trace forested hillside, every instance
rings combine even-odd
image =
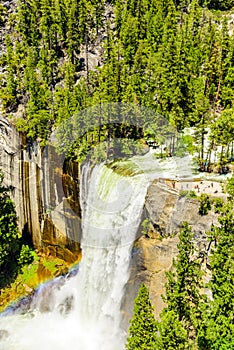
[[[108,2],[91,0],[19,0],[15,14],[8,15],[3,1],[1,8],[1,26],[5,28],[4,49],[1,58],[1,97],[3,109],[8,116],[13,115],[14,121],[20,130],[26,133],[29,138],[39,138],[43,145],[54,127],[75,113],[89,106],[111,102],[131,102],[136,105],[148,107],[165,117],[180,131],[189,126],[195,126],[195,137],[199,146],[199,161],[201,170],[204,170],[204,141],[208,125],[211,129],[211,150],[222,145],[221,164],[233,157],[234,115],[233,111],[234,63],[234,42],[231,9],[234,1],[209,1],[211,2],[160,0],[133,0]],[[95,56],[95,65],[90,59]]]

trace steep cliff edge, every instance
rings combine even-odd
[[[156,181],[151,184],[148,190],[145,203],[145,217],[149,217],[150,225],[148,235],[144,235],[138,239],[135,243],[132,255],[131,274],[126,288],[125,299],[123,302],[124,318],[124,323],[126,327],[131,316],[133,308],[133,301],[137,294],[139,286],[143,282],[148,286],[151,300],[154,307],[155,316],[157,319],[164,306],[161,295],[165,293],[165,283],[166,281],[165,272],[170,270],[172,266],[172,260],[176,257],[178,252],[177,245],[179,241],[177,233],[180,231],[181,225],[185,220],[191,225],[194,233],[194,241],[197,248],[197,253],[201,259],[202,265],[205,272],[205,278],[209,280],[209,270],[207,266],[207,258],[210,249],[210,245],[205,232],[209,231],[212,224],[217,224],[218,215],[211,211],[205,216],[199,215],[199,204],[198,200],[180,196],[178,191],[172,189]]]
[[[210,229],[210,224],[217,224],[217,215],[211,211],[209,215],[201,216],[199,213],[199,201],[196,199],[187,198],[186,196],[181,196],[179,192],[165,185],[155,181],[150,186],[147,193],[145,205],[146,211],[152,225],[152,229],[150,235],[151,238],[156,238],[159,236],[166,237],[179,232],[182,222],[186,221],[193,227],[193,231],[198,235]]]
[[[7,119],[1,117],[0,122],[0,167],[4,174],[4,182],[11,190],[11,196],[15,204],[18,217],[19,228],[25,236],[31,239],[36,249],[41,250],[70,262],[76,261],[80,253],[79,237],[80,231],[79,183],[79,167],[77,163],[67,162],[64,163],[54,151],[53,148],[41,148],[39,142],[26,143],[25,138],[11,125]]]

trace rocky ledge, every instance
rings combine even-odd
[[[205,272],[204,279],[209,279],[209,267],[207,261],[210,249],[210,243],[207,238],[206,232],[210,230],[212,224],[218,224],[218,215],[211,210],[208,215],[202,216],[199,213],[199,203],[198,199],[192,199],[180,195],[179,191],[171,188],[165,184],[155,181],[149,188],[146,196],[144,216],[149,219],[150,225],[147,235],[141,236],[135,243],[132,254],[131,271],[129,281],[126,288],[125,299],[123,302],[124,318],[124,324],[127,325],[132,314],[133,308],[133,301],[137,294],[140,284],[143,282],[148,286],[152,303],[154,307],[155,316],[157,319],[164,306],[161,295],[165,293],[165,283],[166,281],[165,272],[171,270],[173,260],[177,255],[178,251],[177,246],[179,241],[177,233],[180,231],[182,223],[186,221],[191,225],[194,233],[194,242],[197,249],[196,253],[201,259],[202,267]]]

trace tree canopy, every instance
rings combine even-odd
[[[229,22],[231,13],[225,12],[233,6],[233,1],[189,1],[157,0],[100,2],[77,0],[19,0],[16,13],[2,23],[10,29],[5,37],[5,50],[1,57],[2,73],[1,80],[1,99],[6,113],[13,114],[20,108],[21,115],[13,119],[20,130],[26,133],[28,138],[39,138],[43,145],[54,128],[72,115],[90,106],[101,105],[111,102],[131,103],[149,108],[165,117],[179,131],[183,131],[185,127],[195,127],[195,135],[199,156],[199,165],[201,170],[206,169],[211,157],[205,154],[205,140],[208,128],[212,127],[212,139],[210,148],[213,152],[218,145],[222,145],[221,164],[233,155],[233,133],[227,134],[226,129],[231,127],[233,100],[234,44]],[[212,9],[225,10],[222,14]],[[106,135],[103,129],[99,134]]]
[[[134,307],[134,314],[130,322],[129,333],[129,337],[127,338],[127,342],[126,349],[131,350],[143,349],[146,350],[153,350],[155,345],[156,337],[156,330],[157,332],[156,322],[153,313],[153,308],[150,301],[148,289],[143,283],[139,288],[138,295],[135,300]]]

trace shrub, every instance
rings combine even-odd
[[[220,213],[222,210],[224,203],[223,199],[221,198],[216,198],[213,200],[214,206],[214,212],[216,213]]]
[[[18,261],[19,266],[22,267],[31,263],[34,259],[35,252],[27,245],[25,245],[23,244],[21,249],[20,254]]]
[[[195,198],[197,197],[196,193],[194,192],[196,191],[190,190],[180,190],[179,195],[180,197]]]
[[[205,194],[201,194],[200,199],[199,197],[200,205],[199,210],[199,214],[203,216],[203,215],[207,215],[212,206],[211,203],[211,201],[209,195]]]
[[[146,237],[148,238],[148,233],[150,224],[150,220],[147,218],[141,223],[142,230],[142,234]]]

